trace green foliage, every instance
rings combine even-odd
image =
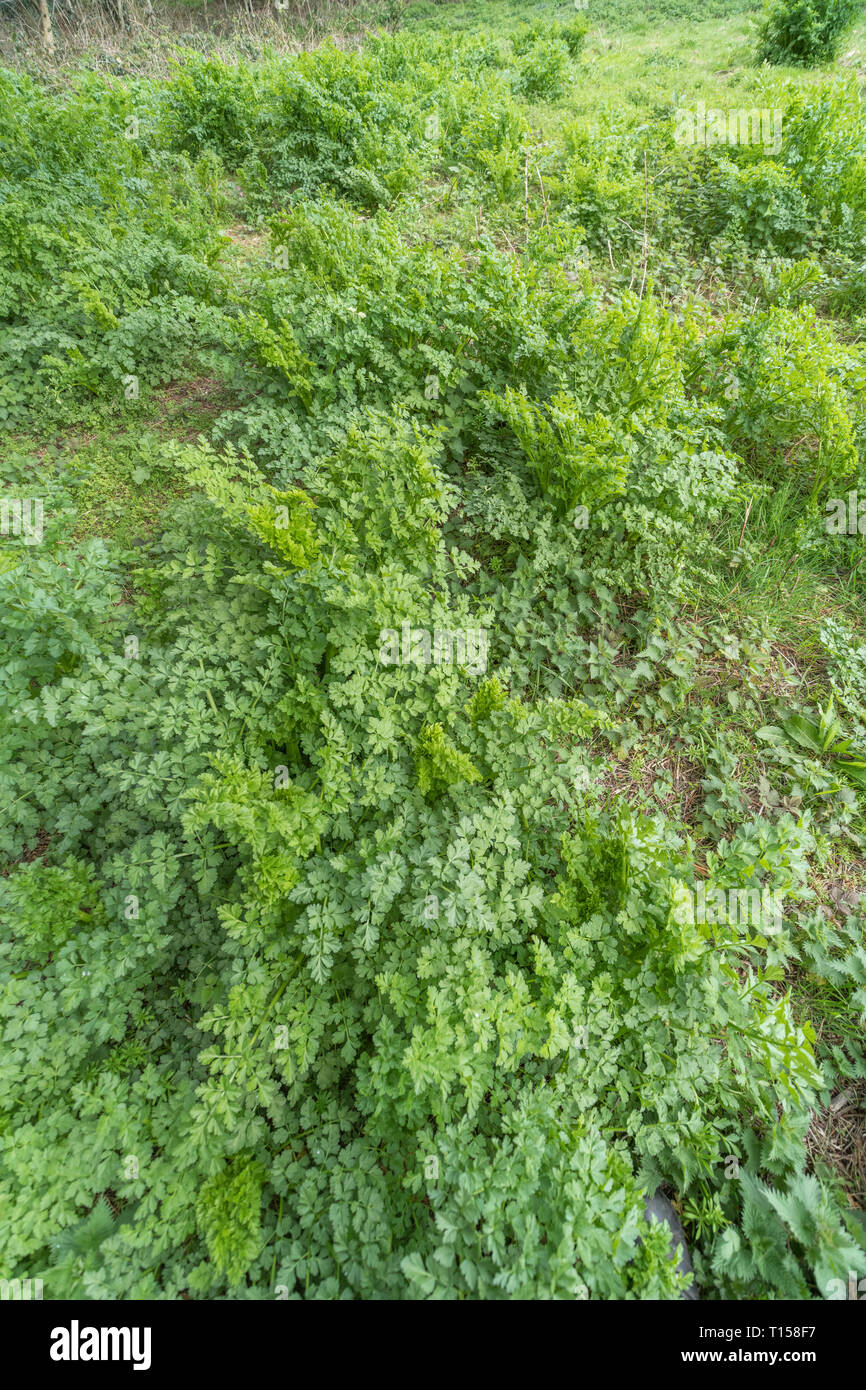
[[[85,1256],[97,1250],[104,1239],[112,1233],[114,1222],[113,1214],[104,1198],[100,1198],[94,1206],[88,1217],[76,1225],[64,1231],[51,1242],[51,1248],[56,1257],[62,1258],[72,1255],[80,1255]]]
[[[564,130],[564,161],[549,180],[551,196],[561,206],[563,214],[583,228],[589,243],[607,253],[607,242],[618,248],[633,242],[636,233],[628,229],[641,226],[645,210],[645,183],[639,142],[634,139],[631,131],[611,130],[600,133],[575,124]],[[658,217],[659,209],[654,200],[653,215]]]
[[[492,108],[503,109],[508,90],[496,67],[496,54],[468,40],[442,38],[422,44],[408,32],[392,38],[371,38],[360,53],[344,52],[331,41],[290,61],[269,58],[253,66],[241,60],[233,65],[186,50],[177,61],[174,79],[166,88],[159,115],[160,127],[169,144],[191,155],[214,152],[238,173],[252,207],[263,212],[298,195],[334,194],[369,210],[388,205],[412,188],[451,142],[461,139],[461,127],[481,118]],[[569,50],[558,40],[553,47],[554,67],[548,72],[539,57],[532,71],[542,87],[562,84]]]
[[[792,636],[714,607],[709,582],[739,584],[731,551],[758,557],[774,537],[746,535],[743,514],[785,478],[789,528],[805,552],[822,484],[859,479],[864,438],[862,349],[823,318],[812,295],[855,265],[864,125],[849,87],[792,95],[784,148],[775,158],[673,151],[666,105],[649,131],[617,114],[596,133],[577,115],[537,147],[524,97],[555,99],[565,91],[585,34],[584,20],[517,29],[512,40],[413,31],[235,63],[181,51],[168,81],[77,79],[65,93],[7,73],[0,263],[3,422],[35,412],[49,448],[14,439],[4,462],[4,496],[46,496],[44,541],[4,534],[0,554],[0,921],[0,1236],[6,1270],[44,1268],[48,1298],[676,1299],[683,1291],[664,1228],[645,1222],[644,1198],[664,1181],[677,1196],[708,1297],[823,1297],[828,1279],[866,1264],[833,1179],[807,1166],[804,1135],[839,1078],[864,1074],[855,1034],[866,996],[861,919],[832,924],[815,908],[814,872],[863,836],[866,669],[856,633],[829,617],[820,630],[833,702],[801,706],[774,655]],[[655,289],[657,223],[703,255],[762,257],[765,308],[713,313]],[[154,503],[144,546],[95,537],[106,452]],[[155,387],[203,373],[219,386],[214,419],[180,431],[164,424]],[[735,895],[760,888],[783,902],[782,922],[742,918]],[[849,1031],[827,1043],[809,1002],[834,991]],[[228,211],[269,234],[251,251],[218,231]],[[725,905],[707,921],[691,909],[699,886]],[[54,439],[84,421],[100,427],[90,443]],[[118,389],[128,372],[141,378],[138,406]]]
[[[782,155],[785,165],[792,170],[809,203],[817,241],[858,253],[862,249],[863,218],[866,213],[866,117],[855,82],[844,78],[821,86],[814,92],[803,91],[792,94],[786,113]]]
[[[540,40],[547,39],[564,43],[571,57],[576,59],[582,50],[589,28],[588,21],[582,16],[576,15],[566,21],[554,21],[550,23],[540,18],[530,23],[522,23],[510,34],[511,44],[516,54],[523,56],[533,50]]]
[[[863,1248],[842,1221],[832,1193],[812,1174],[800,1174],[783,1193],[771,1184],[756,1180],[745,1172],[739,1178],[743,1191],[743,1232],[727,1226],[717,1243],[713,1266],[721,1276],[723,1289],[729,1298],[748,1298],[755,1289],[770,1281],[784,1297],[801,1299],[808,1297],[810,1275],[823,1297],[829,1296],[832,1279],[848,1280],[850,1270],[859,1270],[863,1263]]]
[[[555,395],[544,409],[509,387],[503,397],[489,397],[512,429],[537,479],[542,495],[551,498],[562,514],[578,505],[592,506],[625,491],[627,457],[620,453],[611,422],[597,412],[591,418],[582,416],[578,403],[562,392]]]
[[[451,786],[464,781],[470,783],[480,780],[480,775],[468,756],[453,746],[439,723],[422,728],[419,738],[418,773],[418,786],[423,793]]]
[[[514,90],[529,99],[552,100],[563,95],[568,81],[569,48],[565,42],[555,37],[537,39],[522,53],[514,78]]]
[[[741,449],[748,450],[756,468],[770,470],[781,454],[786,469],[797,469],[815,497],[824,481],[854,476],[858,461],[858,436],[862,434],[863,366],[859,353],[851,353],[816,316],[811,307],[795,312],[773,308],[714,327],[695,353],[690,376],[699,392],[718,401],[725,414],[726,431]]]
[[[221,282],[214,265],[222,243],[212,223],[213,203],[206,170],[155,146],[153,96],[102,86],[95,77],[84,77],[60,108],[29,80],[4,73],[0,81],[8,121],[0,163],[0,425],[18,425],[27,412],[66,417],[87,400],[106,395],[121,401],[130,376],[152,384],[170,380],[192,351],[202,319],[221,296]],[[126,138],[137,127],[138,138]]]
[[[739,238],[747,245],[781,255],[794,256],[802,254],[807,244],[809,224],[807,200],[796,179],[787,169],[767,160],[741,167],[728,160],[720,160],[702,186],[699,211],[696,220],[702,236],[710,239],[724,232],[730,237]]]
[[[818,710],[818,720],[814,721],[797,714],[792,715],[782,721],[781,730],[771,725],[758,732],[758,736],[775,743],[784,735],[795,744],[820,758],[828,757],[830,769],[837,777],[841,777],[861,789],[866,790],[866,748],[852,746],[852,739],[844,737],[843,723],[838,719],[832,696],[825,710]]]
[[[814,65],[832,60],[837,54],[843,38],[860,9],[858,0],[770,0],[763,17],[759,33],[758,60],[771,63]]]
[[[578,15],[567,21],[558,23],[554,25],[555,36],[561,38],[568,48],[572,58],[577,58],[582,51],[589,28],[588,20]]]
[[[260,1248],[261,1240],[260,1206],[262,1185],[266,1174],[263,1164],[239,1156],[225,1169],[203,1184],[196,1203],[197,1224],[206,1244],[209,1256],[217,1270],[225,1275],[230,1285],[239,1284]]]

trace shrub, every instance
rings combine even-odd
[[[566,45],[572,58],[576,60],[584,46],[589,27],[588,21],[581,16],[577,16],[568,21],[557,23],[555,27],[555,37],[560,38]]]
[[[562,214],[584,229],[588,244],[606,253],[608,240],[613,246],[634,245],[644,218],[646,190],[639,143],[632,138],[629,131],[610,130],[599,134],[574,125],[565,132],[565,161],[548,180],[551,196],[562,210]],[[658,215],[657,203],[651,189],[653,217]]]
[[[792,171],[808,201],[811,216],[821,240],[834,247],[861,258],[866,242],[866,118],[856,81],[848,78],[819,86],[815,91],[797,93],[789,100],[785,118],[781,161]]]
[[[701,182],[694,225],[697,236],[704,241],[721,234],[740,239],[750,246],[774,254],[794,256],[803,254],[808,242],[810,226],[807,199],[795,177],[786,169],[768,161],[740,166],[722,158],[714,163]]]
[[[588,21],[580,15],[566,21],[556,21],[551,24],[539,19],[531,23],[523,23],[512,33],[511,42],[515,53],[522,56],[527,54],[542,40],[557,40],[565,44],[571,57],[576,59],[582,50],[589,28]]]
[[[863,400],[866,389],[866,368],[859,353],[843,347],[809,307],[794,312],[776,307],[747,317],[736,315],[710,332],[695,353],[691,376],[697,389],[718,401],[725,411],[727,434],[771,478],[783,459],[785,471],[797,471],[805,488],[816,493],[823,481],[851,478],[856,474],[858,458],[857,438],[863,427]]]
[[[565,92],[568,80],[569,60],[569,50],[565,43],[557,39],[540,38],[534,42],[521,57],[513,80],[514,90],[530,99],[554,100]]]
[[[771,0],[762,20],[759,32],[758,59],[763,62],[809,66],[832,61],[837,54],[843,38],[860,8],[859,0]]]

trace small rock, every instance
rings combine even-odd
[[[654,1219],[667,1224],[671,1232],[671,1259],[677,1246],[681,1246],[681,1254],[677,1267],[677,1272],[692,1276],[692,1284],[682,1295],[683,1299],[698,1300],[700,1296],[694,1277],[684,1231],[676,1212],[669,1200],[659,1188],[653,1197],[647,1198],[645,1206],[645,1215],[648,1221]]]

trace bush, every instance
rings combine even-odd
[[[555,27],[555,36],[561,39],[566,45],[573,60],[578,57],[583,48],[589,28],[588,22],[583,18],[579,16],[568,21],[559,23]]]
[[[551,197],[565,216],[584,229],[588,244],[606,253],[608,241],[615,247],[633,244],[644,216],[646,194],[640,144],[629,131],[605,131],[603,135],[594,134],[578,126],[566,130],[565,147],[567,158],[548,180]],[[657,216],[658,210],[654,204],[650,209],[652,217]]]
[[[516,54],[525,55],[541,40],[552,40],[564,43],[572,58],[577,58],[582,50],[589,28],[588,22],[582,16],[577,16],[565,22],[557,21],[551,24],[546,24],[540,19],[530,23],[521,24],[511,36],[512,46]]]
[[[696,352],[691,375],[703,393],[715,398],[725,412],[727,433],[757,469],[773,479],[781,472],[799,473],[804,486],[816,489],[822,481],[853,479],[857,468],[857,440],[863,429],[864,365],[859,355],[839,343],[810,307],[794,312],[776,307],[747,317],[734,316],[726,323],[712,327]]]
[[[795,176],[809,203],[811,213],[827,243],[848,251],[862,261],[866,235],[866,120],[856,81],[850,78],[821,85],[817,90],[797,94],[789,103],[785,116],[782,160]]]
[[[815,65],[833,60],[837,54],[844,34],[851,25],[860,7],[859,0],[772,0],[763,18],[759,33],[758,60],[772,64]]]
[[[554,100],[564,94],[568,82],[569,51],[565,43],[557,39],[542,39],[535,40],[522,56],[514,78],[514,90],[530,99]]]
[[[740,238],[749,246],[777,254],[800,255],[805,251],[809,230],[807,200],[794,176],[771,161],[740,166],[722,157],[701,185],[695,231],[703,239],[723,234]]]

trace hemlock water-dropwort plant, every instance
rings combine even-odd
[[[865,832],[858,750],[866,745],[854,546],[822,528],[824,499],[857,489],[864,431],[857,267],[864,123],[848,88],[812,83],[785,96],[782,149],[680,147],[663,64],[641,67],[642,110],[623,112],[582,71],[585,26],[541,19],[527,31],[415,29],[234,62],[181,48],[167,73],[58,75],[56,84],[2,71],[5,132],[0,158],[0,410],[10,534],[0,536],[0,845],[0,1186],[2,1278],[41,1280],[45,1299],[678,1299],[684,1291],[664,1227],[646,1221],[646,1197],[664,1186],[681,1214],[703,1298],[817,1299],[866,1272],[862,1227],[809,1127],[841,1085],[862,1081],[866,969],[856,872]],[[43,497],[40,544],[14,529],[13,502]],[[798,246],[819,268],[790,286]],[[700,289],[725,283],[724,314]],[[844,332],[827,315],[831,298],[850,316]]]

